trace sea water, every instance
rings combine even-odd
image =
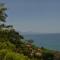
[[[56,50],[60,51],[60,34],[58,33],[54,34],[24,34],[25,39],[29,40],[32,39],[35,43],[37,46],[41,47],[42,46],[46,48]]]

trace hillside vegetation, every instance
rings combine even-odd
[[[52,51],[44,48],[45,47],[42,47],[40,48],[33,44],[33,40],[29,40],[27,42],[21,34],[18,33],[20,32],[18,32],[14,29],[12,25],[8,25],[4,24],[6,23],[6,18],[8,17],[6,13],[7,8],[6,8],[4,4],[0,4],[0,60],[53,60],[54,59],[54,55]],[[1,23],[2,22],[4,23]]]

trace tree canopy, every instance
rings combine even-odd
[[[6,12],[7,8],[6,8],[4,3],[0,3],[0,21],[2,22],[6,22],[7,15]]]

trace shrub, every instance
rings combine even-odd
[[[1,50],[0,51],[0,60],[4,60],[4,58],[7,52],[7,50],[3,49]]]
[[[5,57],[4,60],[29,60],[28,57],[24,56],[23,54],[19,54],[14,52],[8,52]]]
[[[1,51],[0,49],[0,60],[29,60],[29,58],[28,57],[23,55],[23,54],[16,53],[10,50],[6,49],[2,49]]]
[[[0,42],[0,49],[9,49],[13,50],[15,47],[13,44],[8,41],[9,42]]]

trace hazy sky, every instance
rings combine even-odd
[[[46,33],[60,33],[60,0],[0,0],[0,2],[2,2],[6,4],[7,5],[8,11],[7,10],[8,16],[7,23],[14,25],[18,31],[25,32],[31,32]]]

